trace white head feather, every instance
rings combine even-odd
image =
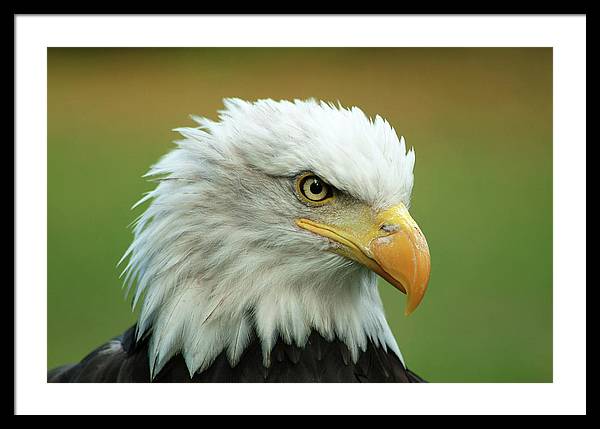
[[[297,227],[293,221],[311,211],[294,196],[292,180],[300,172],[311,171],[341,191],[377,209],[402,203],[408,206],[413,184],[414,150],[408,151],[388,122],[378,116],[372,121],[357,107],[347,109],[322,102],[260,100],[252,103],[237,99],[227,99],[217,121],[194,117],[200,127],[176,129],[184,138],[147,173],[160,183],[135,205],[152,202],[135,223],[133,242],[122,259],[130,258],[124,272],[128,286],[135,284],[134,304],[144,295],[138,327],[138,337],[151,330],[150,363],[152,374],[156,374],[173,355],[182,353],[191,375],[208,367],[221,352],[225,352],[231,364],[237,364],[254,331],[261,342],[265,365],[269,365],[269,354],[278,336],[303,347],[312,329],[329,339],[338,338],[347,344],[355,360],[370,340],[402,357],[386,321],[376,285],[376,275],[357,263],[327,251],[329,243]]]

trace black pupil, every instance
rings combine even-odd
[[[321,182],[317,179],[313,179],[312,183],[310,185],[310,190],[312,194],[318,195],[322,192],[323,188],[323,186]]]

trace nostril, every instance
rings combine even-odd
[[[385,231],[383,232],[390,233],[397,232],[399,229],[399,225],[393,224],[383,224],[382,226],[381,224],[380,230]]]

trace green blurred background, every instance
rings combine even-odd
[[[432,274],[428,292],[420,308],[408,318],[403,317],[404,296],[384,283],[380,287],[389,321],[410,368],[431,382],[552,382],[552,50],[548,48],[464,48],[440,49],[306,48],[96,49],[50,48],[48,56],[48,367],[81,359],[87,352],[133,324],[136,318],[122,292],[116,264],[133,237],[127,225],[144,209],[130,210],[131,205],[154,186],[140,178],[159,157],[171,149],[177,136],[171,128],[193,125],[189,113],[215,118],[223,97],[290,99],[313,97],[361,107],[368,115],[382,114],[416,150],[415,184],[411,212],[426,234],[432,254]]]

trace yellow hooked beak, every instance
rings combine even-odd
[[[348,222],[344,225],[326,225],[307,219],[297,219],[297,226],[332,240],[341,245],[335,252],[358,262],[370,269],[407,295],[407,302],[405,310],[406,315],[412,313],[420,303],[424,295],[428,284],[430,273],[430,255],[428,246],[424,235],[403,204],[399,204],[377,214],[374,219],[361,219]]]

